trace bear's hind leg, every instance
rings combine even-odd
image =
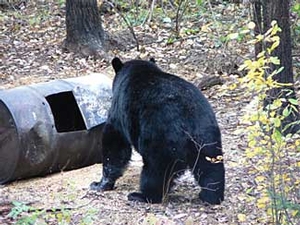
[[[200,199],[211,204],[220,204],[224,199],[225,174],[225,171],[223,161],[222,150],[215,150],[222,148],[215,144],[210,144],[212,145],[207,145],[202,148],[201,149],[197,157],[193,157],[195,160],[190,160],[189,165],[196,180],[201,187],[201,191],[199,195]]]
[[[152,164],[145,162],[143,168],[141,176],[140,187],[140,192],[133,192],[128,195],[128,200],[133,201],[145,202],[152,203],[160,203],[163,201],[173,184],[173,180],[180,174],[184,171],[186,167],[185,163],[172,161],[166,162],[161,162],[157,159],[156,163]]]

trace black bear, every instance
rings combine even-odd
[[[173,183],[172,181],[186,169],[190,169],[201,188],[200,199],[211,204],[220,204],[224,199],[225,174],[220,131],[213,111],[209,103],[197,87],[181,78],[165,72],[158,68],[153,58],[149,61],[133,60],[124,63],[118,58],[114,58],[111,63],[116,74],[113,83],[113,96],[112,103],[103,132],[102,142],[103,148],[103,176],[100,182],[93,182],[90,187],[93,190],[112,190],[117,179],[121,177],[131,157],[133,146],[143,159],[143,167],[140,179],[140,192],[133,192],[128,195],[128,200],[153,203],[161,203],[168,192]]]

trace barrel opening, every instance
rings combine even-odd
[[[57,132],[66,132],[75,131],[86,130],[86,126],[79,108],[77,104],[76,100],[72,92],[73,91],[67,91],[46,96],[46,99],[50,106],[54,119],[55,125]]]

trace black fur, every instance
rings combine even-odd
[[[199,196],[203,201],[213,204],[219,204],[224,198],[225,172],[222,157],[221,134],[213,111],[210,105],[199,89],[192,84],[174,75],[163,72],[156,65],[154,59],[150,61],[134,60],[123,63],[119,58],[114,58],[112,64],[116,74],[113,83],[113,99],[109,114],[103,133],[103,176],[100,182],[91,183],[91,190],[110,190],[114,188],[115,181],[122,175],[131,157],[132,146],[141,154],[144,164],[140,180],[140,192],[129,193],[128,200],[155,203],[160,203],[172,185],[172,180],[187,168],[191,170],[202,189]]]

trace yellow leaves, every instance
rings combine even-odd
[[[275,37],[271,37],[269,41],[268,39],[269,42],[273,42],[272,43],[271,47],[267,48],[268,53],[270,54],[279,46],[280,42],[280,38],[277,36],[273,36]]]
[[[255,61],[248,62],[247,69],[251,71],[263,71],[263,68],[262,68],[265,64],[265,58],[263,57],[259,57],[261,58],[257,58],[259,59]]]
[[[291,213],[292,216],[295,217],[299,214],[299,210],[292,210]]]
[[[211,23],[207,23],[209,24],[204,25],[201,27],[201,31],[204,32],[208,33],[212,32],[212,31],[211,27],[210,29]]]
[[[249,67],[252,63],[252,60],[248,59],[244,61],[244,63],[240,66],[238,70],[240,71],[244,70]]]
[[[56,214],[57,221],[61,224],[64,223],[69,224],[71,221],[71,213],[69,214],[64,212],[60,212]]]
[[[274,126],[274,127],[278,128],[281,127],[281,119],[280,119],[277,117],[273,118],[270,119],[272,120],[270,120]]]
[[[248,146],[251,148],[255,147],[257,142],[255,141],[257,140],[251,140],[250,142],[249,140]]]
[[[260,185],[259,183],[256,187],[256,190],[259,192],[264,191],[266,188],[266,184],[265,186],[262,182]]]
[[[272,43],[270,47],[263,51],[258,54],[256,60],[245,60],[243,64],[239,68],[240,71],[245,70],[249,71],[243,81],[250,89],[260,93],[269,88],[273,88],[282,86],[277,83],[277,82],[273,80],[273,76],[279,73],[282,69],[277,70],[273,71],[273,73],[266,77],[266,69],[270,68],[269,64],[280,65],[280,61],[277,57],[269,56],[271,52],[273,52],[275,48],[277,48],[280,42],[279,37],[275,35],[280,29],[275,21],[273,24],[272,28],[267,31],[265,35],[256,35],[256,43],[264,41]],[[256,24],[252,23],[247,26],[254,28]]]
[[[266,76],[266,69],[270,68],[269,67],[268,64],[272,64],[276,65],[280,64],[280,60],[276,57],[272,57],[266,58],[266,51],[261,51],[257,56],[257,60],[251,61],[253,60],[245,60],[243,64],[239,67],[239,71],[246,70],[248,71],[246,76],[242,79],[242,83],[246,85],[249,89],[258,92],[256,93],[260,93],[269,88],[281,87],[281,84],[277,83],[272,77],[280,72],[280,70],[273,71],[269,76]]]
[[[277,84],[277,82],[273,80],[272,76],[268,76],[265,82],[265,86],[271,88],[276,88],[281,86],[281,84],[280,86],[278,82]]]
[[[288,192],[292,191],[293,187],[291,186],[284,186],[283,189],[285,193],[290,193]]]
[[[237,217],[240,223],[241,222],[245,222],[246,220],[246,215],[241,213],[240,212],[237,216]]]
[[[266,179],[265,177],[260,175],[261,176],[257,176],[255,179],[256,182],[259,183],[260,183]]]
[[[282,105],[282,100],[280,99],[275,99],[272,103],[273,108],[270,109],[276,109],[281,107]]]
[[[271,32],[271,34],[272,36],[278,34],[276,33],[281,32],[281,28],[278,26],[277,21],[273,20],[271,23],[272,28],[270,28]]]
[[[280,59],[277,57],[270,57],[269,60],[269,62],[275,65],[280,65]]]
[[[259,117],[259,115],[257,114],[252,114],[250,113],[252,112],[248,113],[248,115],[244,116],[243,120],[245,120],[248,121],[246,120],[253,122],[253,121],[257,121]]]
[[[257,58],[261,60],[262,62],[262,59],[265,59],[265,55],[266,53],[267,52],[263,51],[259,53],[258,52]]]
[[[268,41],[268,38],[276,36],[278,32],[281,32],[281,28],[278,26],[277,21],[275,21],[275,20],[271,22],[271,27],[264,35],[264,40],[267,41]]]
[[[254,140],[251,140],[248,144],[249,149],[246,150],[246,157],[248,158],[252,158],[256,156],[261,154],[262,153],[264,149],[260,146],[256,146],[257,144],[258,143]]]
[[[237,88],[237,84],[235,83],[234,83],[228,86],[229,91],[230,89],[231,91],[236,89]]]
[[[256,37],[256,42],[260,42],[264,40],[264,35],[260,34],[259,33]]]
[[[297,181],[296,168],[300,168],[300,156],[298,151],[300,151],[300,138],[292,134],[284,135],[282,131],[283,127],[282,121],[295,110],[300,103],[295,99],[284,99],[280,97],[273,99],[267,106],[265,103],[270,91],[275,88],[284,88],[291,85],[279,83],[274,80],[277,75],[285,68],[280,67],[280,60],[276,57],[270,55],[279,44],[280,40],[277,34],[280,30],[275,20],[272,24],[272,28],[262,35],[257,36],[253,43],[264,42],[265,50],[258,54],[256,60],[245,60],[243,64],[239,68],[240,71],[246,71],[247,75],[240,79],[243,88],[251,94],[251,101],[246,109],[244,110],[245,114],[242,121],[246,128],[244,133],[247,134],[248,142],[248,146],[245,152],[245,163],[248,167],[248,174],[253,176],[254,182],[253,188],[250,193],[256,193],[254,201],[259,209],[263,209],[269,218],[274,218],[274,212],[282,213],[285,210],[289,211],[290,218],[292,214],[288,204],[290,200],[294,198],[295,186],[299,186],[300,181]],[[237,215],[239,221],[242,222],[246,220],[246,216],[242,213]],[[255,24],[249,24],[249,29],[255,27]],[[270,71],[276,64],[276,70]],[[295,216],[297,212],[292,212]]]
[[[259,119],[258,119],[262,124],[266,124],[269,123],[269,119],[267,115],[268,114],[262,113],[259,115]]]
[[[257,207],[261,209],[264,208],[266,208],[268,203],[269,203],[270,200],[268,196],[264,196],[260,198],[257,200]]]
[[[284,182],[288,182],[291,181],[291,178],[289,174],[279,174],[281,173],[275,175],[275,183],[276,181],[278,186],[279,186],[282,179]]]
[[[273,209],[272,208],[268,208],[267,211],[267,215],[272,215],[273,213]]]
[[[295,141],[295,146],[300,146],[300,139],[299,139]]]

